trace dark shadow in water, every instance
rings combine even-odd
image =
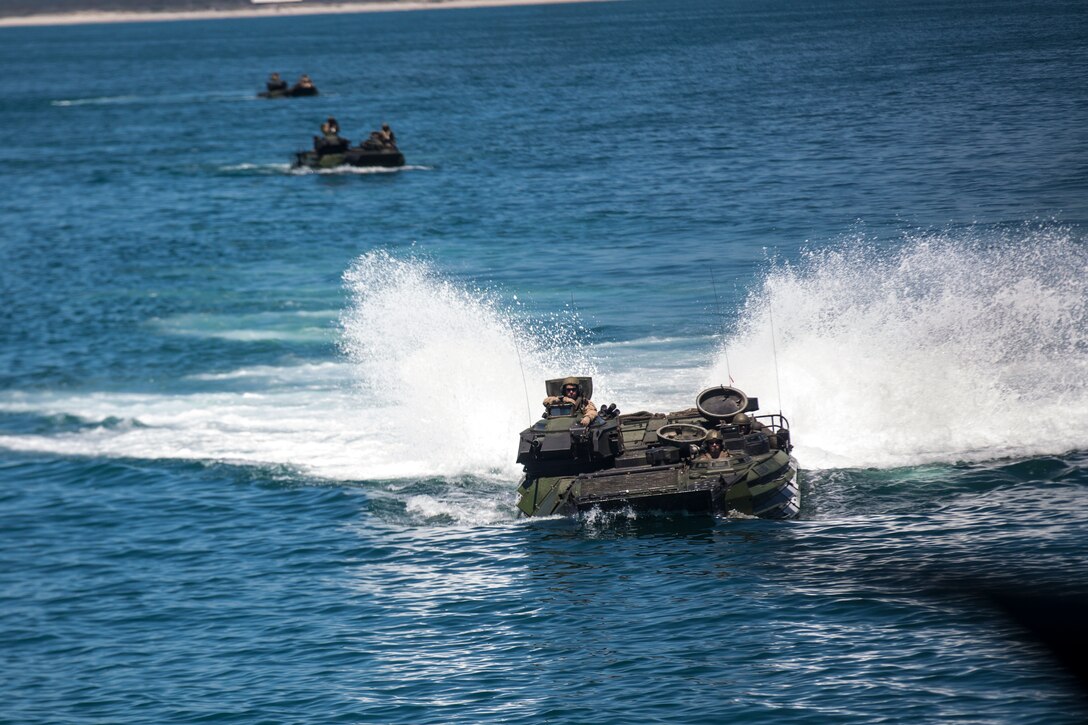
[[[1061,668],[1075,677],[1083,694],[1088,698],[1088,608],[1088,593],[1070,594],[1054,594],[1043,591],[1009,591],[1001,588],[990,591],[982,589],[982,599],[1013,621],[1022,631],[1024,640],[1035,643],[1043,648]]]
[[[951,615],[985,628],[1003,620],[1013,625],[1008,631],[1010,641],[1027,645],[1070,677],[1069,684],[1083,696],[1082,705],[1088,709],[1088,567],[1055,569],[1010,567],[994,574],[992,562],[986,562],[976,569],[969,563],[949,567],[926,564],[884,567],[869,577],[856,571],[858,579],[894,595],[898,589],[947,607]],[[919,591],[917,582],[925,582]]]

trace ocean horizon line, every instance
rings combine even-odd
[[[268,3],[255,4],[243,9],[225,9],[158,11],[81,11],[65,13],[46,13],[33,15],[0,17],[0,28],[154,22],[278,17],[434,10],[470,9],[474,8],[610,2],[615,0],[380,0],[376,2],[315,5]]]

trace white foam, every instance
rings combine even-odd
[[[433,167],[418,165],[406,165],[398,167],[359,167],[348,165],[343,165],[330,168],[314,169],[307,167],[290,167],[288,172],[294,175],[307,175],[311,174],[326,175],[365,175],[398,173],[410,171],[426,171],[433,170]]]
[[[900,249],[888,252],[856,239],[835,249],[809,253],[799,265],[775,269],[747,300],[736,333],[727,345],[733,375],[739,387],[760,397],[763,412],[779,409],[771,332],[773,324],[781,383],[781,408],[791,420],[798,456],[807,467],[888,467],[1061,453],[1088,446],[1088,249],[1067,230],[1037,227],[999,235],[924,236],[906,240]],[[728,379],[723,352],[703,382],[714,385]]]
[[[512,509],[496,498],[466,497],[452,498],[448,493],[442,498],[426,495],[414,495],[407,498],[405,511],[425,521],[448,520],[460,525],[479,526],[510,520]]]
[[[403,452],[396,453],[396,442],[383,440],[377,427],[368,427],[366,416],[348,406],[346,395],[336,387],[316,384],[300,375],[294,384],[259,392],[245,391],[170,395],[93,393],[81,395],[7,394],[0,398],[0,411],[74,416],[89,424],[118,419],[130,425],[94,426],[77,431],[42,435],[0,435],[0,445],[17,450],[50,452],[71,455],[188,459],[251,464],[279,464],[313,475],[336,479],[383,478],[427,474],[427,470]],[[281,380],[290,370],[282,369]]]
[[[231,102],[242,100],[258,99],[256,95],[234,91],[226,92],[191,92],[142,96],[136,95],[108,96],[85,98],[52,100],[51,105],[55,107],[75,107],[87,105],[125,105],[145,103],[160,104],[181,104]]]
[[[87,105],[120,105],[138,102],[147,99],[139,96],[113,96],[111,97],[100,97],[80,99],[64,99],[51,101],[51,105],[57,107],[73,107]]]
[[[218,170],[229,173],[240,172],[255,172],[263,174],[280,174],[291,173],[293,168],[291,164],[287,163],[268,163],[264,164],[250,163],[242,163],[222,166]]]
[[[256,366],[220,373],[212,373],[189,375],[184,379],[208,381],[243,380],[256,381],[265,386],[301,384],[304,380],[313,385],[317,380],[332,385],[344,378],[344,364],[335,362],[306,364],[288,368],[277,366]]]
[[[433,167],[422,165],[406,165],[398,167],[359,167],[348,165],[344,165],[328,168],[315,169],[303,166],[299,167],[289,163],[242,163],[220,166],[219,171],[230,173],[279,175],[284,174],[296,176],[317,175],[360,175],[391,174],[413,171],[432,171]]]
[[[307,342],[330,342],[335,339],[336,329],[334,325],[338,312],[334,310],[324,311],[312,311],[294,310],[235,315],[189,314],[157,319],[151,323],[162,332],[180,336],[197,337],[245,342],[272,341]]]

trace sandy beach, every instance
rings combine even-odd
[[[136,12],[85,12],[6,17],[0,17],[0,27],[19,27],[191,20],[207,20],[229,18],[281,17],[288,16],[449,9],[598,2],[607,0],[409,0],[399,1],[393,0],[385,2],[347,3],[319,5],[297,4],[262,4],[243,9],[192,11]]]

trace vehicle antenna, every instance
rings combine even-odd
[[[779,417],[782,413],[782,401],[778,359],[775,338],[775,333],[773,319],[773,311],[769,306],[768,311],[770,321],[770,325],[772,348],[774,362],[776,375],[776,380],[779,408]]]
[[[532,415],[527,386],[524,367],[520,351],[520,347],[518,343],[518,336],[517,331],[512,329],[513,335],[513,342],[517,356],[521,373],[523,384],[523,388],[525,396],[527,417],[529,423],[529,427],[532,427]]]
[[[709,271],[715,298],[723,344],[723,348],[727,369],[727,373],[731,386],[735,383],[731,374],[731,369],[728,352],[728,347],[724,342],[726,338],[725,323],[725,317],[717,287],[713,267],[708,267]]]

